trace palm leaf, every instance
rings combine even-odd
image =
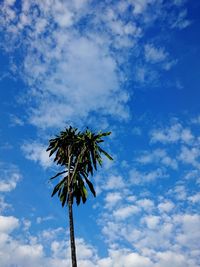
[[[63,183],[66,181],[66,177],[65,177],[54,187],[51,197],[52,197],[56,194],[59,189],[62,188]]]
[[[60,172],[58,173],[54,176],[49,179],[51,180],[67,172],[68,171],[62,171],[64,172]]]
[[[60,200],[62,204],[62,207],[65,205],[68,193],[68,189],[67,185],[64,185],[62,192],[60,196]]]
[[[87,190],[85,186],[84,185],[80,188],[81,192],[82,202],[85,203],[87,199]]]
[[[105,155],[108,159],[113,160],[113,158],[104,150],[100,147],[98,147],[98,150]]]
[[[96,197],[96,193],[94,189],[93,185],[89,180],[87,177],[84,177],[86,182],[89,187],[90,190],[94,196],[95,197]]]

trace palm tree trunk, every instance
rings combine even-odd
[[[74,231],[73,215],[72,200],[72,194],[70,191],[69,196],[68,208],[69,214],[69,219],[70,233],[70,237],[71,251],[72,267],[77,267],[76,252],[75,242]]]

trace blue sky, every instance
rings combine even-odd
[[[200,212],[199,208],[200,196],[200,106],[199,102],[200,68],[199,56],[200,52],[199,18],[200,2],[193,0],[139,0],[103,1],[81,0],[66,1],[9,0],[0,2],[0,79],[1,117],[0,126],[0,248],[1,267],[70,266],[70,255],[68,230],[67,209],[62,209],[58,199],[50,197],[53,186],[48,180],[58,169],[45,151],[48,145],[48,140],[69,124],[82,129],[87,126],[95,130],[112,131],[111,137],[107,138],[104,148],[114,156],[114,162],[104,161],[104,166],[92,177],[97,193],[96,199],[89,195],[86,204],[78,207],[74,206],[75,226],[78,260],[80,267],[162,267],[197,267],[200,263]]]

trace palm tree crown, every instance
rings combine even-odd
[[[95,169],[97,171],[97,166],[102,164],[102,159],[101,154],[104,154],[108,159],[112,160],[111,156],[105,151],[100,147],[100,143],[104,142],[103,137],[110,135],[110,132],[98,133],[94,133],[87,128],[85,131],[81,132],[74,128],[70,126],[63,131],[55,138],[49,141],[49,146],[46,151],[50,151],[49,156],[55,155],[54,160],[57,164],[63,166],[65,169],[54,176],[50,179],[58,178],[56,177],[63,175],[62,178],[54,188],[52,193],[52,197],[57,193],[63,206],[68,203],[69,197],[69,193],[72,192],[72,202],[75,197],[77,205],[79,205],[81,200],[84,204],[87,199],[87,190],[85,184],[87,185],[94,196],[96,195],[93,185],[88,178],[90,174],[93,175]]]

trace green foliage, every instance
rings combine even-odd
[[[98,165],[102,166],[102,154],[112,161],[112,157],[100,147],[100,143],[104,142],[103,138],[111,134],[110,132],[98,133],[94,133],[87,129],[85,131],[81,132],[77,129],[70,126],[63,131],[61,131],[59,135],[54,138],[49,140],[49,145],[47,149],[50,157],[54,154],[54,162],[60,165],[65,167],[64,171],[58,173],[50,179],[54,179],[57,178],[65,173],[68,173],[64,178],[62,175],[62,178],[54,188],[52,193],[52,197],[57,193],[62,205],[63,206],[68,203],[69,198],[69,194],[72,194],[73,200],[75,197],[77,205],[79,205],[82,199],[83,204],[86,202],[88,193],[87,194],[86,184],[94,196],[96,196],[96,193],[92,183],[89,179],[89,176],[93,174],[97,169]]]

